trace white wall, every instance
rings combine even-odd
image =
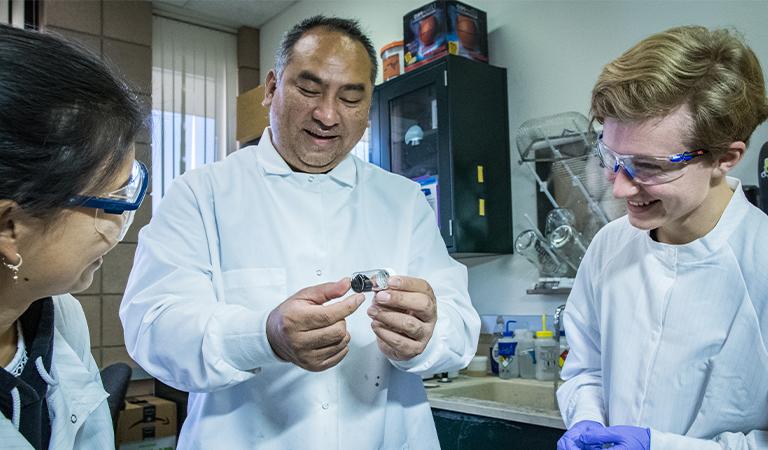
[[[535,214],[534,186],[531,176],[516,164],[515,133],[523,121],[568,110],[587,114],[591,89],[602,67],[643,37],[676,25],[697,24],[712,27],[734,27],[740,31],[763,64],[764,71],[768,74],[768,1],[686,1],[674,0],[652,2],[636,0],[562,1],[464,0],[470,4],[486,11],[488,15],[489,49],[491,64],[508,69],[509,114],[513,167],[512,180],[515,235],[527,227],[522,213]],[[273,64],[273,56],[282,34],[301,19],[320,13],[358,19],[367,30],[377,48],[402,37],[402,17],[406,12],[425,4],[427,0],[392,1],[362,0],[335,1],[302,0],[261,27],[261,64],[263,75]],[[516,256],[464,259],[470,271],[470,292],[476,307],[482,314],[528,314],[549,313],[565,299],[526,295],[524,290],[534,282],[535,274],[531,265]],[[757,184],[757,154],[761,144],[768,141],[768,124],[763,124],[755,133],[745,159],[732,173],[746,184]]]

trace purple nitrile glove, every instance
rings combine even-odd
[[[605,426],[598,422],[587,420],[583,420],[573,425],[560,439],[557,444],[557,450],[581,450],[582,446],[579,441],[579,437],[584,433],[591,430],[601,429]]]
[[[581,444],[581,448],[589,450],[594,449],[611,448],[615,450],[650,450],[650,429],[631,426],[611,426],[600,429],[595,429],[582,433],[579,439]]]

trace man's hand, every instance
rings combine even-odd
[[[432,335],[437,318],[437,311],[435,295],[430,285],[423,279],[401,276],[389,278],[389,288],[376,294],[372,305],[368,310],[368,315],[373,319],[372,328],[377,337],[378,346],[383,353],[392,360],[408,360],[422,353],[427,345]]]
[[[266,328],[268,340],[274,352],[282,359],[293,363],[309,371],[321,371],[332,367],[339,363],[349,351],[348,344],[351,338],[347,331],[345,318],[354,312],[365,299],[364,294],[354,294],[332,305],[322,305],[329,301],[340,297],[350,289],[350,279],[346,278],[334,283],[326,283],[302,289],[279,305],[269,314]]]

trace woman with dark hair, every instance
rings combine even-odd
[[[148,181],[147,168],[134,159],[133,141],[145,122],[136,98],[121,79],[89,51],[50,35],[0,26],[0,411],[0,441],[3,447],[45,449],[102,449],[114,447],[112,425],[98,369],[90,352],[89,334],[81,305],[68,293],[87,289],[105,254],[122,239],[145,194]]]

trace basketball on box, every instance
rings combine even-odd
[[[408,13],[404,17],[404,64],[406,72],[410,71],[447,54],[452,54],[483,62],[488,62],[487,22],[485,12],[473,7],[457,1],[434,1]]]

